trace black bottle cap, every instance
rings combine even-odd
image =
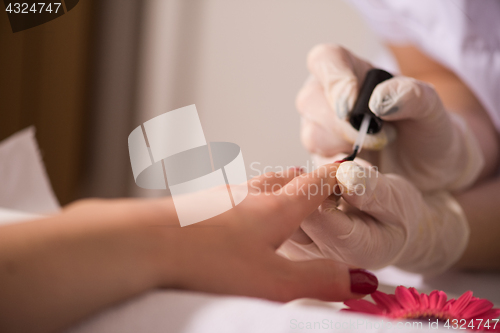
[[[362,85],[353,108],[349,115],[349,120],[352,126],[357,130],[360,128],[364,115],[368,113],[372,116],[369,126],[368,131],[369,134],[377,134],[382,128],[383,124],[383,120],[378,117],[369,109],[368,104],[372,93],[376,86],[380,83],[393,77],[390,73],[380,69],[372,69],[366,73],[366,77]]]

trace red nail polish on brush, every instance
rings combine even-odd
[[[351,284],[351,292],[361,294],[370,294],[377,290],[378,284],[378,280],[375,275],[370,272],[363,269],[349,269]]]

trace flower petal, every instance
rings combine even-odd
[[[471,291],[467,291],[455,301],[449,310],[456,318],[462,318],[461,313],[467,306],[469,303],[471,299],[473,294]]]
[[[447,294],[445,292],[441,291],[439,291],[438,294],[439,297],[438,300],[436,307],[438,309],[443,309],[443,308],[447,301]]]
[[[371,294],[371,296],[376,303],[381,307],[382,307],[389,313],[397,312],[398,311],[402,310],[402,308],[395,298],[394,299],[394,295],[389,295],[379,291],[375,291],[375,292]]]
[[[402,286],[398,286],[395,291],[395,293],[396,299],[403,308],[407,310],[412,310],[416,309],[420,305],[416,301],[413,295],[406,287]]]
[[[369,314],[385,316],[391,318],[409,318],[413,316],[427,317],[448,318],[470,320],[478,320],[482,319],[483,321],[495,319],[500,316],[500,309],[494,309],[492,302],[482,299],[473,296],[471,291],[466,292],[456,300],[452,299],[447,300],[447,295],[442,291],[432,291],[429,296],[423,293],[419,294],[415,288],[407,288],[403,286],[396,287],[395,295],[376,291],[371,296],[376,304],[363,300],[349,300],[344,303],[351,308],[342,311],[359,312]],[[500,332],[500,324],[495,331]],[[480,328],[484,330],[491,331],[491,329]]]
[[[484,300],[479,300],[471,301],[467,307],[463,310],[461,315],[463,319],[470,319],[480,315],[488,311],[494,307],[493,303],[487,300],[483,299]]]
[[[415,299],[415,300],[419,305],[420,303],[420,295],[417,290],[413,287],[411,287],[407,289],[412,293],[412,294]]]
[[[448,312],[452,304],[455,304],[453,303],[457,301],[455,299],[451,299],[447,301],[443,307],[443,312]]]
[[[482,320],[494,319],[498,318],[500,315],[500,309],[492,309],[474,318],[475,319],[484,319]]]
[[[439,291],[435,290],[430,293],[429,298],[429,308],[431,309],[435,309],[442,310],[445,304],[447,299],[447,295],[443,291]]]
[[[370,314],[383,315],[385,312],[383,308],[379,306],[365,300],[349,300],[343,303],[351,308],[348,310]]]
[[[421,311],[427,311],[429,308],[429,298],[427,294],[422,293],[420,296],[420,307]]]

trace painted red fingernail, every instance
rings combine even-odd
[[[346,161],[344,160],[338,160],[334,162],[334,164],[337,163],[342,163]]]
[[[291,170],[295,170],[294,171],[299,173],[300,174],[304,173],[305,171],[306,170],[302,167],[296,167],[298,166],[291,168]]]
[[[370,294],[376,291],[378,286],[378,280],[374,274],[366,270],[362,269],[353,269],[349,271],[350,275],[351,285],[351,292],[361,294]]]

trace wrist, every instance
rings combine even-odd
[[[461,257],[467,246],[470,232],[467,220],[462,209],[456,200],[448,193],[448,192],[442,191],[424,197],[425,208],[422,210],[422,214],[412,231],[412,236],[405,249],[397,261],[396,266],[408,271],[420,273],[426,275],[435,275],[444,272],[456,263]]]
[[[173,203],[171,198],[134,200],[135,205],[131,208],[130,215],[134,223],[134,228],[142,235],[143,243],[146,245],[141,260],[147,264],[147,269],[149,278],[149,282],[153,288],[166,287],[176,287],[180,278],[182,267],[182,262],[183,244],[187,242],[184,238]]]
[[[117,277],[124,276],[129,281],[128,291],[137,293],[161,286],[169,285],[174,280],[175,250],[178,246],[179,240],[174,236],[174,232],[179,227],[173,205],[169,199],[122,199],[118,200],[83,200],[71,205],[66,209],[65,214],[70,216],[65,219],[75,222],[68,226],[73,230],[74,237],[78,237],[89,252],[96,252],[95,256],[104,270]]]

